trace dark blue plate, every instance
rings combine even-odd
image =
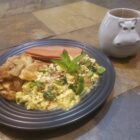
[[[61,39],[49,39],[51,40],[43,41],[36,41],[23,44],[12,49],[0,56],[0,65],[4,63],[8,57],[22,53],[27,49],[32,47],[45,46],[43,45],[48,46],[61,45],[67,47],[72,47],[70,46],[81,48],[91,57],[95,58],[99,64],[105,67],[106,71],[101,78],[99,83],[97,87],[92,90],[91,91],[87,96],[83,97],[83,98],[80,103],[68,111],[57,110],[53,111],[29,111],[27,110],[23,107],[16,104],[17,103],[7,101],[1,97],[0,98],[0,124],[19,129],[30,130],[35,130],[50,129],[62,126],[76,121],[84,117],[90,113],[94,111],[101,105],[110,94],[114,86],[115,77],[115,73],[112,65],[109,59],[102,53],[93,47],[90,46],[86,44],[71,40]]]

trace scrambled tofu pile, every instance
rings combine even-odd
[[[18,104],[25,106],[27,110],[52,110],[59,109],[68,110],[73,107],[79,103],[82,97],[89,93],[92,88],[97,85],[100,77],[104,72],[105,68],[97,64],[96,60],[91,58],[87,54],[83,53],[73,59],[65,50],[61,55],[60,59],[53,60],[49,63],[37,60],[34,60],[31,56],[24,54],[17,56],[10,57],[0,68],[0,95],[9,100],[14,100]]]

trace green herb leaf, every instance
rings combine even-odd
[[[54,60],[52,60],[52,62],[58,65],[62,68],[67,72],[71,74],[73,74],[77,72],[79,68],[79,64],[78,63],[84,55],[85,54],[81,54],[73,59],[74,60],[71,60],[69,55],[67,51],[65,49],[61,55],[60,59]]]
[[[78,62],[86,55],[83,51],[81,54],[82,55],[79,55],[72,60],[77,63]]]
[[[52,62],[58,65],[63,69],[66,70],[67,69],[67,65],[60,59],[58,60],[52,60]]]
[[[61,57],[64,63],[67,63],[68,66],[70,62],[71,64],[71,60],[69,55],[67,51],[65,49],[61,55]]]
[[[57,83],[55,84],[62,85],[63,85],[67,83],[67,81],[66,77],[60,77],[60,79],[55,81]]]
[[[104,73],[106,69],[104,67],[100,66],[97,68],[97,73],[101,75],[102,74]]]
[[[73,84],[69,85],[69,88],[73,90],[76,94],[81,94],[84,89],[84,78],[83,77],[79,77],[75,83],[76,84]]]
[[[47,100],[50,100],[51,101],[55,99],[55,94],[49,91],[43,93],[43,97]]]
[[[44,88],[45,84],[43,82],[35,81],[36,86],[39,88]]]
[[[77,94],[81,94],[84,88],[84,78],[83,77],[79,77],[77,84],[76,92]]]

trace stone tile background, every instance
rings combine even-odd
[[[85,1],[79,1],[81,2],[77,2],[70,4],[69,4],[59,7],[52,8],[50,9],[42,10],[32,13],[49,28],[57,34],[60,34],[65,33],[83,28],[93,25],[98,24],[101,22],[104,16],[108,9],[99,6]],[[98,14],[97,12],[98,10]]]
[[[4,18],[0,19],[0,49],[2,49],[12,47],[26,42],[35,40],[40,39],[46,38],[52,36],[54,33],[49,29],[42,23],[38,20],[31,14],[22,14],[22,16],[19,16],[17,15],[6,18]]]
[[[140,1],[138,0],[89,0],[87,1],[92,2],[101,6],[102,6],[106,7],[110,9],[111,8],[119,8],[123,7],[135,9],[140,10]]]
[[[0,0],[0,17],[3,17],[17,14],[26,13],[34,11],[38,9],[50,8],[63,5],[70,3],[76,2],[82,0]],[[140,9],[140,1],[138,0],[106,0],[88,0],[86,1],[92,2],[99,5],[103,6],[107,8],[125,7],[129,8]]]
[[[69,3],[75,2],[77,1],[81,1],[79,0],[0,0],[0,17],[10,16],[12,15],[19,14],[28,13],[38,9],[46,8],[50,8],[56,6],[63,5]]]
[[[19,14],[27,12],[30,12],[36,9],[40,8],[41,4],[41,1],[39,0],[5,0],[7,1],[2,0],[1,2],[0,0],[0,17],[2,17],[12,15]]]

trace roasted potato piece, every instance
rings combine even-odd
[[[40,67],[42,67],[44,63],[40,61],[34,60],[30,56],[23,54],[22,54],[18,56],[15,56],[8,58],[6,62],[1,66],[0,67],[0,95],[9,100],[15,100],[15,96],[16,92],[20,91],[24,82],[24,80],[28,81],[37,79],[36,78],[36,71],[40,69]]]
[[[19,58],[17,60],[16,58],[13,62],[15,66],[9,71],[10,74],[14,76],[19,76],[23,68],[32,63],[33,62],[32,58],[26,55],[22,55],[17,57]]]
[[[5,99],[10,100],[15,100],[15,95],[16,97],[15,91],[9,90],[11,91],[7,90],[1,90],[0,93],[0,95],[4,97]]]
[[[20,76],[18,75],[22,72],[20,71],[29,64],[33,62],[33,60],[30,56],[23,54],[22,55],[16,56],[15,56],[8,58],[6,62],[1,66],[0,67],[0,80],[5,79],[9,79],[7,78],[11,79],[12,76]]]
[[[38,61],[34,61],[34,62],[25,67],[21,72],[21,74],[19,76],[20,79],[25,80],[31,81],[36,79],[37,77],[36,78],[36,73],[40,68],[41,67],[42,67],[45,63]]]
[[[4,88],[2,84],[0,82],[0,90],[2,90]]]
[[[14,100],[15,98],[15,96],[16,92],[21,90],[22,89],[22,85],[24,81],[21,80],[21,79],[14,77],[13,79],[8,81],[9,80],[6,80],[1,83],[0,84],[0,95],[9,100]]]

